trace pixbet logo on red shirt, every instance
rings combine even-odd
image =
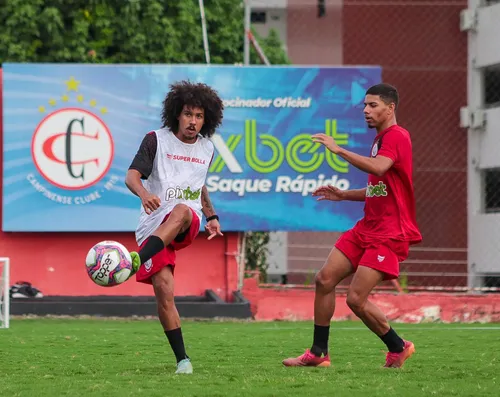
[[[196,163],[201,164],[206,164],[206,162],[205,160],[194,157],[185,156],[181,155],[177,155],[167,154],[167,158],[171,160],[181,161],[188,162]]]
[[[366,197],[379,197],[386,196],[388,195],[387,190],[387,186],[381,181],[376,185],[372,185],[370,182],[367,186],[366,193]]]

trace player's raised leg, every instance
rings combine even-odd
[[[368,300],[368,297],[372,291],[384,278],[384,273],[369,267],[360,265],[355,274],[350,286],[347,297],[347,304],[352,311],[362,320],[364,324],[384,342],[389,350],[386,357],[385,367],[401,367],[408,358],[414,353],[415,349],[413,343],[402,339],[389,324],[385,315],[377,306]]]
[[[177,204],[173,209],[164,223],[160,225],[152,235],[148,239],[142,248],[137,252],[130,252],[134,265],[134,272],[137,272],[141,264],[143,264],[167,246],[174,240],[176,236],[186,231],[190,226],[193,219],[193,214],[191,209],[185,204]]]
[[[176,373],[189,374],[193,372],[192,365],[189,358],[186,353],[181,328],[181,321],[174,300],[174,279],[171,266],[166,266],[153,275],[151,279],[157,303],[158,315],[166,336],[176,357],[177,363],[177,369]]]
[[[349,260],[339,249],[333,248],[321,270],[317,274],[315,278],[314,321],[314,331],[312,347],[306,350],[305,353],[298,357],[285,359],[282,363],[286,366],[313,366],[326,367],[331,365],[328,344],[329,338],[330,322],[335,310],[335,287],[344,279],[353,273],[354,269]]]

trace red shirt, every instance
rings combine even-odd
[[[381,177],[369,173],[364,210],[365,216],[355,226],[356,232],[368,239],[374,239],[387,238],[402,241],[407,241],[413,244],[420,242],[422,238],[416,220],[416,214],[413,181],[412,146],[410,135],[408,131],[398,125],[394,125],[381,132],[375,137],[371,151],[371,157],[382,156],[392,159],[395,164]]]

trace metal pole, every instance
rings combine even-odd
[[[468,220],[467,232],[468,238],[467,244],[469,249],[468,262],[468,282],[469,292],[473,288],[481,286],[481,278],[476,275],[483,270],[476,269],[475,262],[478,258],[479,254],[470,255],[471,251],[476,252],[482,252],[477,250],[481,245],[480,238],[477,234],[477,232],[472,226],[476,221],[477,214],[481,212],[482,201],[484,198],[481,193],[483,190],[481,186],[481,176],[477,166],[480,158],[481,136],[478,131],[471,127],[467,130],[468,136],[467,142],[468,148],[467,170]],[[478,46],[477,33],[470,31],[467,32],[468,40],[468,60],[467,65],[468,79],[467,94],[468,98],[467,103],[468,108],[473,111],[481,109],[483,105],[484,82],[481,70],[475,67],[475,58],[478,51]],[[478,10],[482,2],[479,0],[468,0],[468,6],[469,10]]]
[[[248,35],[250,41],[257,53],[262,62],[267,66],[271,65],[270,64],[270,63],[262,48],[260,46],[258,42],[254,36],[250,31]]]
[[[5,291],[5,295],[4,299],[5,307],[4,311],[5,319],[4,318],[5,324],[5,328],[9,328],[10,326],[10,285],[9,287],[10,281],[10,259],[8,258],[5,264],[6,267],[4,285]]]
[[[205,53],[206,61],[207,64],[210,64],[210,57],[208,39],[205,14],[204,8],[204,4],[203,0],[199,0],[200,13],[201,17],[202,27],[203,40]]]
[[[238,262],[239,266],[239,271],[238,290],[241,291],[243,290],[244,280],[245,276],[246,256],[246,233],[242,232],[239,237],[241,242],[240,245]]]
[[[251,0],[244,0],[245,9],[244,14],[244,65],[250,65],[250,40],[248,34],[251,28]]]
[[[2,324],[4,328],[9,328],[10,324],[10,285],[9,287],[10,281],[10,258],[0,258],[0,261],[4,262],[3,275],[3,294],[4,292],[3,301],[3,306],[2,310],[3,320],[3,324]]]

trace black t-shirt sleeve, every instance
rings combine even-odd
[[[138,150],[129,168],[130,169],[135,169],[141,173],[141,179],[147,179],[150,175],[153,169],[154,160],[156,155],[157,147],[157,138],[155,132],[150,132],[144,137]]]

